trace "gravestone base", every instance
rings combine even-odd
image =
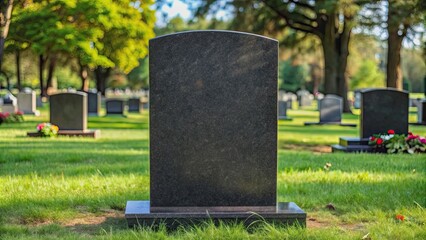
[[[40,111],[36,110],[37,111],[26,111],[22,112],[26,115],[29,115],[40,116]]]
[[[294,120],[290,117],[286,116],[280,116],[279,115],[278,120],[284,120],[289,121]]]
[[[409,123],[410,125],[421,126],[425,126],[426,124],[426,122],[416,122],[414,123]]]
[[[335,125],[351,127],[355,127],[358,125],[356,124],[347,123],[337,122],[305,122],[304,124],[305,126],[314,125]]]
[[[61,130],[59,131],[58,132],[58,136],[73,136],[86,137],[95,138],[95,139],[100,137],[100,130]],[[30,137],[41,137],[41,134],[38,132],[27,132],[27,136]]]
[[[239,211],[231,211],[221,212],[217,211],[193,212],[189,211],[150,212],[150,201],[128,201],[125,210],[125,216],[129,227],[138,226],[157,226],[164,223],[168,229],[175,229],[179,226],[184,225],[192,225],[208,221],[212,221],[217,224],[219,221],[226,222],[242,222],[246,226],[254,223],[259,220],[271,223],[285,225],[295,225],[306,226],[306,213],[293,202],[282,202],[278,203],[275,211],[265,212]]]
[[[376,152],[374,148],[368,145],[368,138],[359,138],[345,137],[341,137],[339,140],[339,144],[335,145],[332,145],[332,152],[365,152],[369,153]]]

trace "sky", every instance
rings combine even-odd
[[[163,11],[157,11],[156,14],[157,21],[156,24],[158,26],[162,26],[165,24],[163,16],[162,17],[163,12],[167,13],[168,14],[168,18],[170,19],[178,15],[184,19],[187,20],[191,17],[191,12],[188,8],[188,5],[179,0],[173,0],[171,6],[166,5],[168,4],[163,5],[162,10]]]

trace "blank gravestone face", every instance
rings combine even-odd
[[[326,95],[324,98],[319,101],[320,103],[320,122],[341,122],[343,102],[341,97],[334,95]]]
[[[101,95],[100,93],[92,92],[87,92],[88,100],[88,112],[89,114],[93,114],[98,115],[101,107]]]
[[[361,123],[360,134],[361,138],[367,138],[375,134],[382,133],[386,133],[389,129],[393,129],[398,134],[408,134],[408,105],[409,103],[408,92],[389,89],[368,89],[361,92]]]
[[[150,134],[151,212],[164,211],[178,207],[212,207],[219,206],[225,211],[235,209],[242,206],[255,206],[275,211],[276,202],[277,142],[277,61],[278,45],[277,41],[255,35],[222,31],[194,31],[155,38],[150,41]]]
[[[106,101],[106,108],[107,114],[120,114],[122,115],[124,111],[124,100],[114,99],[110,99]]]
[[[82,92],[77,92],[75,93],[61,93],[50,96],[50,122],[58,126],[60,130],[81,130],[85,131],[87,128],[87,94]]]
[[[17,94],[18,104],[18,109],[24,113],[34,113],[36,110],[36,93],[33,91],[29,92],[31,93],[21,92]]]

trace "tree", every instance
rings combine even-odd
[[[388,0],[387,28],[388,36],[387,43],[388,41],[387,68],[386,66],[387,74],[387,86],[399,89],[402,89],[403,85],[403,77],[401,65],[401,57],[402,41],[410,34],[416,34],[415,26],[419,23],[424,23],[424,18],[426,7],[423,0]]]
[[[346,0],[331,1],[325,0],[266,0],[244,1],[232,0],[228,5],[233,5],[235,19],[239,22],[247,26],[248,30],[252,29],[256,29],[255,26],[260,24],[264,30],[261,32],[271,32],[276,34],[283,33],[285,26],[300,32],[315,36],[320,40],[324,59],[324,92],[330,94],[337,94],[344,98],[344,112],[350,112],[350,109],[347,97],[348,85],[348,77],[346,72],[347,60],[349,53],[348,47],[352,30],[356,23],[356,17],[357,13],[364,1]],[[223,5],[223,1],[208,0],[203,2],[200,7],[196,10],[196,14],[206,14],[216,5]]]
[[[7,88],[10,89],[10,84],[9,77],[1,70],[2,68],[2,58],[3,60],[5,42],[8,35],[11,20],[13,5],[14,0],[0,0],[0,53],[0,73],[4,75],[6,77],[7,81]]]
[[[94,44],[94,48],[101,54],[105,56],[113,62],[115,67],[119,69],[124,73],[128,73],[139,64],[138,60],[145,57],[148,53],[148,41],[155,36],[154,32],[155,16],[155,11],[151,9],[153,1],[139,1],[122,0],[118,1],[112,1],[109,5],[111,13],[108,21],[111,25],[104,29],[103,35],[98,44]],[[105,95],[106,82],[112,71],[112,67],[98,66],[94,68],[98,91]]]

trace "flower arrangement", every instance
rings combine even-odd
[[[426,153],[426,138],[422,137],[418,135],[414,135],[413,133],[409,132],[407,136],[403,134],[396,134],[394,130],[390,129],[385,133],[375,134],[369,138],[369,144],[375,148],[376,152],[399,153],[411,153],[409,154],[418,153]]]
[[[15,113],[0,113],[0,124],[4,122],[5,123],[11,123],[22,122],[24,121],[23,114],[22,112],[18,111]]]
[[[55,125],[50,123],[41,123],[37,125],[37,130],[41,135],[43,137],[52,137],[57,136],[59,130],[58,126]]]

